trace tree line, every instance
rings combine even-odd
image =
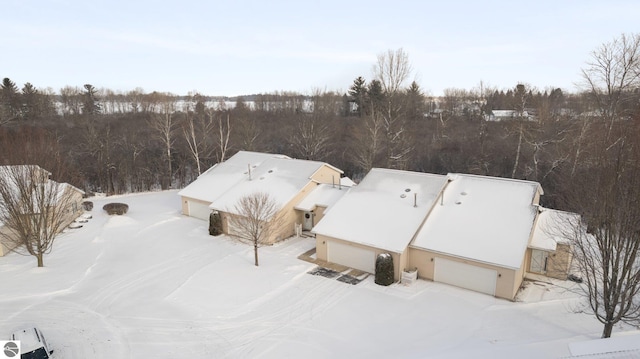
[[[417,82],[410,82],[411,68],[407,54],[401,49],[380,54],[370,81],[361,76],[356,78],[346,94],[316,90],[309,95],[283,92],[217,101],[197,93],[180,96],[168,93],[145,93],[141,88],[119,94],[87,84],[80,88],[67,86],[58,92],[37,89],[29,82],[21,88],[5,77],[1,87],[0,138],[23,137],[25,145],[32,141],[39,141],[45,132],[53,142],[70,170],[66,179],[89,192],[121,193],[183,187],[208,168],[238,150],[266,151],[332,163],[357,180],[375,166],[436,173],[458,172],[533,180],[541,183],[549,195],[544,199],[556,206],[559,195],[579,170],[588,165],[593,139],[638,121],[639,89],[633,86],[619,88],[617,94],[601,94],[600,89],[585,87],[583,92],[567,93],[559,88],[542,90],[520,83],[509,89],[494,89],[481,83],[474,89],[447,89],[441,98],[426,96]],[[492,110],[514,110],[515,117],[507,121],[491,121]],[[10,163],[17,161],[5,151],[1,162]],[[602,101],[616,101],[613,107]]]

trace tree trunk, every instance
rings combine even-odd
[[[512,173],[511,178],[515,178],[516,172],[518,167],[519,159],[521,151],[523,134],[523,125],[521,122],[520,126],[518,144],[517,148],[515,161]]]
[[[36,255],[37,259],[37,265],[38,267],[42,267],[44,266],[43,263],[43,254],[41,253],[39,253]]]
[[[258,247],[257,243],[254,243],[254,254],[255,262],[255,266],[259,266],[258,259]]]
[[[611,336],[614,324],[613,322],[609,322],[604,325],[603,333],[602,334],[602,338],[610,338]]]

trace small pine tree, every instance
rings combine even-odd
[[[375,274],[375,283],[383,286],[387,286],[393,283],[394,279],[394,271],[393,260],[392,256],[388,253],[383,253],[378,255],[376,259]]]
[[[209,219],[209,234],[213,236],[217,236],[223,233],[222,230],[222,220],[219,212],[215,212],[211,213]]]

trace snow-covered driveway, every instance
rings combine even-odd
[[[355,286],[305,273],[315,266],[295,258],[315,245],[312,239],[294,239],[260,250],[260,267],[253,266],[252,248],[225,238],[208,236],[206,222],[179,215],[180,203],[175,191],[94,199],[93,218],[81,228],[67,232],[58,238],[53,252],[45,258],[45,268],[35,268],[35,259],[12,254],[0,259],[0,340],[5,339],[13,329],[35,324],[42,329],[55,352],[54,358],[266,358],[479,357],[485,355],[500,357],[559,357],[568,355],[567,342],[597,337],[601,326],[591,317],[570,312],[575,298],[567,293],[546,294],[542,297],[555,299],[528,303],[514,303],[436,283],[420,281],[410,288],[398,285],[379,287],[369,278]],[[104,203],[114,201],[129,203],[130,209],[127,215],[109,217],[101,209]]]

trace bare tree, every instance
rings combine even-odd
[[[381,151],[381,143],[383,131],[383,120],[377,111],[373,110],[364,118],[364,124],[358,128],[356,134],[356,140],[354,143],[353,162],[366,173],[374,167],[377,159]]]
[[[412,70],[407,53],[401,48],[394,51],[392,50],[379,54],[377,58],[377,62],[374,67],[374,77],[381,82],[383,92],[390,94],[395,94],[401,91]]]
[[[293,136],[292,143],[296,151],[302,159],[315,160],[323,159],[328,153],[330,148],[329,144],[331,138],[328,125],[315,118],[309,118],[305,119],[301,119],[298,125],[297,134]]]
[[[615,324],[620,322],[637,325],[640,323],[640,225],[640,172],[638,147],[628,144],[634,140],[631,136],[601,149],[594,166],[589,168],[580,168],[581,172],[572,178],[573,189],[567,192],[567,207],[582,215],[582,223],[572,223],[572,229],[567,237],[572,240],[574,262],[585,279],[583,293],[588,303],[588,310],[604,325],[602,338],[610,337]]]
[[[222,118],[222,113],[218,119],[217,145],[218,143],[218,162],[224,162],[226,155],[230,148],[229,142],[230,138],[231,130],[229,114],[226,114],[226,123]]]
[[[79,197],[74,195],[74,191],[70,185],[58,183],[49,179],[50,173],[35,165],[0,166],[0,221],[6,229],[0,232],[0,237],[16,251],[21,253],[25,253],[36,257],[38,267],[44,267],[43,256],[51,251],[55,237],[73,219],[73,215],[80,209]]]
[[[242,240],[253,244],[254,252],[255,266],[259,266],[258,255],[258,247],[266,242],[271,241],[274,236],[277,236],[283,221],[279,207],[275,200],[267,193],[261,192],[256,192],[240,198],[229,216],[229,226],[234,230],[230,234]]]
[[[66,86],[60,89],[60,95],[61,109],[63,116],[75,115],[79,115],[82,110],[82,95],[81,90],[77,87]]]
[[[195,111],[191,112],[191,108],[186,109],[185,119],[182,125],[182,131],[188,145],[189,151],[194,160],[197,170],[199,176],[202,172],[203,161],[211,156],[213,151],[210,136],[213,131],[213,123],[211,113],[205,109],[202,98],[198,93],[191,97],[195,102]]]
[[[259,137],[261,133],[257,125],[255,118],[251,118],[247,115],[243,115],[236,120],[237,125],[237,131],[234,132],[239,136],[239,144],[243,150],[252,151],[256,149]]]
[[[516,85],[513,107],[516,113],[514,120],[516,124],[515,132],[517,133],[518,139],[513,169],[512,168],[511,178],[515,178],[518,168],[522,151],[523,140],[528,142],[527,137],[528,133],[525,121],[529,120],[525,115],[526,109],[529,99],[531,90],[529,86],[521,83]]]
[[[373,71],[376,79],[380,82],[385,99],[380,114],[382,116],[385,139],[387,167],[404,169],[408,160],[408,156],[412,149],[406,128],[405,104],[404,103],[406,99],[404,95],[403,86],[407,80],[412,70],[407,55],[402,48],[395,51],[389,50],[386,52],[378,55],[378,59]]]
[[[175,97],[170,94],[163,94],[161,97],[160,109],[161,113],[152,115],[149,121],[149,125],[157,137],[161,142],[164,148],[163,152],[166,162],[167,169],[166,178],[163,182],[162,187],[168,189],[171,185],[173,177],[172,152],[175,140],[176,121],[174,121],[174,113],[176,108]]]
[[[626,101],[630,99],[628,95],[640,85],[640,34],[623,34],[618,38],[603,45],[592,53],[592,59],[587,63],[587,67],[582,70],[583,83],[584,88],[591,94],[600,115],[609,123],[607,137],[610,135],[614,122],[625,114],[624,107]]]
[[[20,127],[0,131],[0,170],[0,239],[17,252],[37,256],[38,266],[43,266],[43,255],[49,252],[56,234],[70,221],[80,208],[81,195],[70,186],[51,181],[49,176],[66,181],[73,179],[66,163],[66,157],[61,156],[59,137],[40,128]]]
[[[292,137],[291,142],[296,152],[302,159],[315,160],[323,160],[330,153],[332,148],[331,144],[332,134],[329,121],[336,116],[340,111],[336,106],[338,96],[332,93],[321,92],[319,89],[315,89],[311,97],[313,106],[311,115],[304,113],[296,116],[297,126],[296,132]]]

